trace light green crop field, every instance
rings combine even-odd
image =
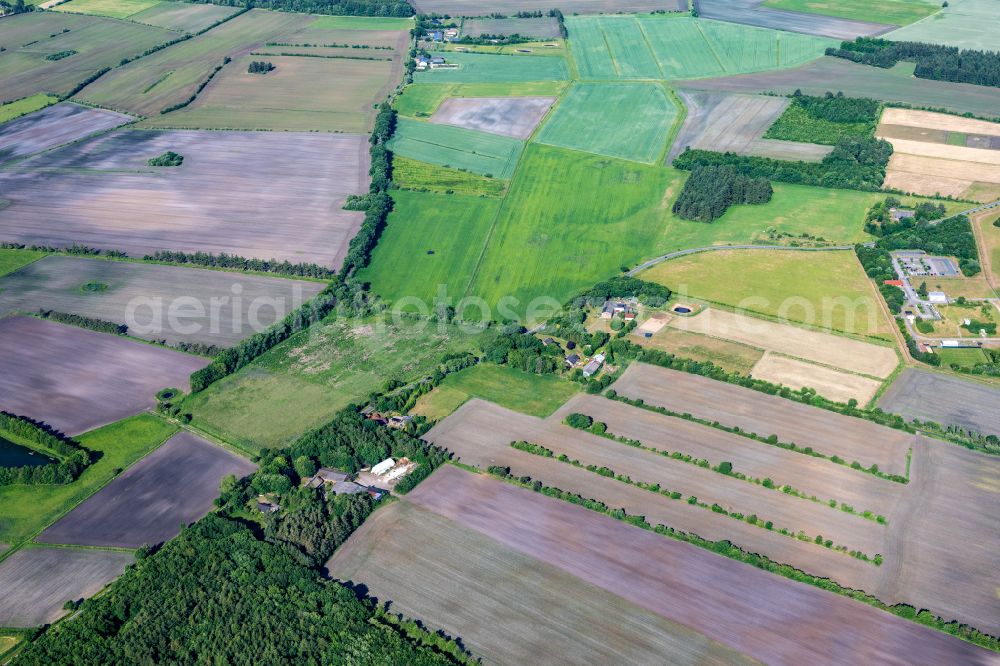
[[[44,108],[59,101],[58,97],[42,93],[38,93],[15,101],[4,104],[0,104],[0,123],[6,122],[13,119]]]
[[[396,132],[387,146],[395,153],[414,159],[442,166],[464,169],[473,173],[505,179],[511,178],[525,142],[503,136],[432,123],[400,118],[397,123]]]
[[[896,25],[905,25],[921,19],[941,9],[941,3],[936,0],[879,0],[875,3],[868,0],[765,0],[764,6],[778,9],[819,14],[855,20]]]
[[[559,96],[569,84],[564,81],[540,81],[538,82],[521,82],[446,84],[418,83],[407,86],[394,102],[394,107],[398,113],[404,116],[417,117],[432,115],[447,97],[496,97],[519,96]]]
[[[129,16],[129,20],[188,33],[194,33],[205,29],[212,24],[236,13],[241,8],[209,4],[198,4],[172,0],[166,0],[157,3],[148,9]]]
[[[396,204],[373,254],[370,265],[361,272],[360,278],[371,283],[373,291],[391,303],[405,297],[416,297],[429,304],[438,293],[439,286],[444,284],[444,293],[451,298],[453,306],[466,290],[481,254],[500,205],[498,199],[453,195],[448,196],[418,192],[395,191],[392,196]]]
[[[506,188],[505,181],[418,161],[396,154],[392,160],[393,183],[399,188],[448,194],[455,194],[475,196],[501,196]]]
[[[643,272],[639,277],[668,286],[679,293],[811,325],[827,324],[831,329],[865,335],[888,333],[888,326],[873,293],[868,279],[852,250],[809,252],[767,250],[724,250],[694,254],[663,262]]]
[[[588,16],[567,18],[571,50],[582,80],[699,78],[761,71],[794,66],[822,56],[826,48],[839,44],[834,40],[795,33],[687,17]]]
[[[116,68],[82,91],[79,97],[86,101],[109,108],[149,116],[159,115],[162,109],[187,100],[215,67],[223,63],[223,58],[271,39],[277,35],[305,25],[314,19],[310,16],[259,10],[252,10],[206,33],[134,61],[123,67]]]
[[[986,363],[990,361],[983,350],[979,348],[940,348],[938,351],[941,357],[943,366],[947,368],[954,364],[962,367],[970,368],[978,364]]]
[[[47,253],[39,251],[15,249],[0,249],[0,276],[6,275],[47,255]]]
[[[88,14],[124,19],[159,4],[162,0],[70,0],[70,2],[62,3],[53,7],[54,11]]]
[[[449,52],[446,57],[448,63],[459,64],[459,69],[431,69],[415,73],[414,79],[417,83],[510,82],[545,81],[564,81],[570,78],[564,58],[533,56],[520,56]]]
[[[524,314],[533,298],[547,297],[559,305],[575,293],[601,279],[618,273],[621,266],[634,265],[640,258],[649,256],[670,237],[665,222],[670,215],[669,203],[679,190],[683,177],[678,171],[531,143],[527,149],[499,213],[497,221],[467,294],[481,297],[493,308],[505,297],[513,297],[512,310]]]
[[[99,459],[84,470],[76,481],[67,485],[13,486],[0,487],[0,502],[4,508],[0,515],[0,543],[15,545],[31,537],[98,490],[114,478],[116,469],[124,470],[156,448],[177,431],[177,427],[152,414],[140,414],[75,437],[86,448],[101,455]]]
[[[651,164],[661,159],[669,132],[678,115],[678,109],[660,83],[582,83],[572,87],[537,135],[537,142],[603,155],[628,159]]]
[[[11,101],[41,92],[60,95],[66,94],[91,75],[106,67],[114,67],[124,58],[136,56],[148,49],[178,38],[178,33],[159,28],[100,17],[43,11],[3,17],[2,44],[6,49],[0,56],[0,102]],[[48,55],[63,51],[76,51],[73,55],[53,61],[44,59]]]
[[[450,415],[470,398],[468,394],[456,388],[438,386],[428,393],[420,397],[409,413],[415,416],[423,416],[430,421],[438,421]]]
[[[948,6],[931,16],[918,22],[887,34],[884,38],[902,41],[914,41],[948,45],[966,49],[985,50],[998,50],[997,36],[1000,32],[1000,7],[995,0],[950,0]],[[933,6],[937,9],[941,4],[935,2]]]
[[[414,25],[414,20],[406,18],[349,16],[319,16],[308,27],[315,29],[356,30],[387,31],[410,30]]]
[[[512,410],[539,417],[545,417],[551,414],[580,390],[580,384],[554,375],[538,375],[507,367],[484,364],[480,364],[450,375],[443,380],[439,388],[458,392],[495,403]]]
[[[406,320],[394,323],[388,314],[384,323],[375,318],[330,320],[292,337],[255,360],[251,365],[185,400],[184,409],[192,413],[195,425],[220,436],[250,451],[283,446],[308,430],[320,426],[346,405],[361,401],[391,378],[409,381],[419,379],[434,369],[443,355],[472,349],[476,343],[476,334],[452,325]]]

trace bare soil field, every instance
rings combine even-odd
[[[133,120],[130,116],[101,109],[94,109],[68,102],[64,102],[40,110],[9,122],[0,126],[0,162],[6,161],[46,150],[63,144],[81,139],[92,134],[117,127]]]
[[[446,465],[406,497],[406,501],[455,521],[525,555],[539,559],[589,583],[618,594],[629,601],[697,631],[761,662],[775,664],[824,663],[835,653],[849,661],[986,664],[993,660],[993,654],[954,638],[844,598],[774,576],[740,563],[707,554],[698,548],[641,530],[589,510]]]
[[[146,119],[138,126],[152,128],[231,129],[237,130],[336,131],[363,133],[370,131],[378,104],[401,77],[402,64],[399,55],[390,52],[351,49],[352,59],[329,57],[315,49],[282,46],[269,48],[265,52],[290,53],[297,55],[259,55],[257,51],[236,59],[220,72],[191,105],[180,110]],[[276,68],[265,75],[247,73],[249,64],[262,58],[272,63]],[[336,85],[317,85],[317,81],[336,81]],[[359,53],[378,60],[357,60]]]
[[[699,12],[699,16],[731,22],[853,41],[854,37],[878,35],[894,29],[896,26],[826,16],[815,14],[774,9],[761,6],[763,0],[692,0],[694,8]]]
[[[523,37],[550,38],[554,39],[560,37],[558,23],[554,17],[544,17],[540,18],[523,18],[493,19],[489,18],[471,19],[465,20],[462,24],[462,34],[474,37],[478,37],[483,34],[494,35],[508,35],[517,34]]]
[[[484,469],[492,465],[508,466],[515,477],[527,476],[563,490],[602,501],[610,507],[622,508],[630,515],[643,515],[652,524],[660,523],[713,540],[727,539],[750,551],[764,554],[775,560],[858,587],[872,586],[877,579],[878,567],[811,542],[816,533],[851,548],[860,548],[871,555],[884,552],[889,536],[883,525],[831,509],[826,505],[791,497],[689,464],[573,429],[558,422],[521,415],[484,401],[472,399],[434,427],[425,438],[453,452],[461,462]],[[618,474],[627,474],[635,482],[659,483],[664,490],[683,493],[678,500],[557,460],[561,453],[586,465],[606,466]],[[690,495],[701,501],[774,522],[773,531],[686,502]],[[551,449],[556,457],[544,457],[510,447],[510,443],[521,439]],[[806,542],[779,533],[782,527],[793,533],[802,530],[810,537]],[[713,429],[701,426],[707,439],[713,437]]]
[[[583,413],[607,425],[609,433],[638,440],[646,446],[669,452],[679,452],[708,460],[713,466],[722,461],[731,461],[734,471],[759,479],[771,478],[778,487],[787,484],[809,495],[813,495],[825,502],[832,499],[854,506],[858,511],[868,510],[888,516],[893,514],[904,496],[905,486],[854,470],[848,467],[691,422],[681,418],[667,416],[595,395],[579,394],[549,418],[549,422],[558,423],[571,413]],[[787,500],[793,503],[811,501],[792,497]],[[614,447],[616,443],[608,442],[607,447]]]
[[[119,576],[134,559],[130,552],[89,549],[27,547],[15,553],[0,564],[0,626],[13,627],[32,627],[53,622],[66,613],[63,609],[64,602],[93,596],[111,581]]]
[[[986,434],[1000,434],[1000,389],[983,385],[973,381],[915,369],[905,369],[880,399],[878,404],[884,410],[902,415],[909,419],[931,420],[943,424],[959,426]]]
[[[255,465],[188,432],[180,432],[47,529],[36,540],[40,542],[49,543],[137,548],[145,544],[158,544],[178,534],[181,526],[199,519],[212,508],[222,477],[231,474],[241,478],[255,470]]]
[[[876,136],[887,139],[893,145],[894,151],[887,169],[885,186],[919,194],[939,194],[982,200],[993,200],[993,190],[1000,190],[1000,150],[993,149],[994,138],[1000,148],[1000,124],[937,113],[900,109],[887,109],[883,114]]]
[[[327,565],[331,577],[363,585],[381,602],[390,602],[390,610],[411,616],[462,640],[463,644],[488,663],[657,663],[669,654],[671,662],[679,665],[750,663],[745,657],[699,634],[556,567],[512,549],[484,535],[404,500],[378,510],[339,548]]]
[[[763,139],[763,135],[789,105],[788,98],[752,95],[678,91],[688,110],[688,114],[667,156],[668,164],[687,147],[716,151],[794,160],[818,161],[831,151],[832,147],[813,144]]]
[[[968,112],[987,117],[996,117],[1000,107],[1000,89],[968,84],[913,78],[911,65],[902,64],[889,70],[853,63],[836,57],[825,57],[795,68],[725,77],[687,81],[680,85],[685,88],[696,90],[753,93],[773,92],[788,95],[799,89],[805,94],[822,95],[829,91],[843,91],[846,96],[865,97],[886,101],[897,101],[919,106],[942,108],[960,113]]]
[[[348,194],[368,192],[368,141],[365,135],[246,132],[147,131],[118,131],[23,161],[17,173],[0,173],[0,189],[11,203],[0,212],[0,240],[66,247],[75,244],[122,250],[134,256],[165,250],[225,252],[249,257],[308,262],[339,268],[350,240],[363,220],[363,212],[341,210]],[[171,150],[185,157],[180,167],[148,167],[147,160]]]
[[[520,139],[528,139],[555,101],[556,97],[506,97],[502,98],[449,98],[444,101],[430,119],[431,122],[487,132]]]
[[[496,12],[510,16],[522,11],[547,10],[552,8],[543,0],[504,0],[490,5],[487,10],[479,0],[416,0],[411,3],[418,14],[440,14],[452,16],[485,16],[492,12]],[[565,14],[632,13],[658,11],[687,11],[687,0],[564,0],[558,6]]]
[[[33,313],[40,309],[76,314],[129,325],[129,334],[151,340],[165,340],[169,343],[192,342],[227,347],[269,326],[322,290],[324,283],[193,268],[110,261],[78,257],[48,256],[0,279],[0,315],[13,311]]]
[[[131,340],[34,318],[17,316],[0,319],[0,367],[5,369],[0,375],[0,409],[36,419],[70,435],[75,435],[118,420],[155,406],[155,394],[164,387],[188,388],[188,375],[208,364],[208,360]]]
[[[236,12],[239,8],[207,4],[179,3],[172,3],[162,2],[128,17],[128,20],[169,29],[192,33],[203,30],[212,24]]]
[[[123,59],[137,56],[146,50],[177,38],[179,34],[161,28],[100,17],[56,12],[29,12],[4,17],[0,45],[6,49],[0,55],[0,104],[44,91],[64,95],[93,74],[106,67],[114,67]],[[46,56],[69,50],[76,51],[72,56],[47,61]]]
[[[819,395],[844,403],[853,398],[861,405],[867,404],[879,389],[881,382],[857,375],[839,371],[779,355],[767,351],[751,370],[752,376],[796,389],[807,387],[815,389]]]
[[[667,326],[724,339],[796,357],[817,363],[876,377],[888,377],[900,362],[893,349],[832,334],[764,320],[715,308],[709,308],[695,316],[672,319]]]
[[[679,413],[688,413],[765,436],[776,434],[781,441],[792,442],[803,447],[808,446],[827,455],[838,455],[849,462],[857,460],[867,467],[875,463],[884,472],[904,474],[906,453],[913,444],[913,435],[774,396],[699,376],[640,363],[633,363],[612,387],[621,395],[631,398],[641,398],[649,404],[661,406]]]

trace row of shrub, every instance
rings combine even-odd
[[[488,472],[507,481],[550,497],[558,498],[652,532],[691,544],[783,577],[841,595],[872,606],[902,618],[923,624],[993,651],[1000,651],[1000,639],[980,631],[966,624],[946,620],[925,609],[919,610],[908,604],[888,604],[867,592],[843,586],[828,578],[811,575],[790,565],[777,562],[763,555],[742,549],[728,540],[711,541],[691,532],[684,532],[662,524],[652,525],[643,516],[629,515],[622,509],[612,509],[602,502],[553,487],[549,487],[529,477],[512,477],[509,468],[501,466],[490,466]]]
[[[281,261],[272,258],[268,260],[244,257],[225,253],[216,254],[203,252],[187,253],[179,251],[159,251],[142,257],[146,261],[183,265],[187,264],[199,266],[223,268],[251,272],[272,273],[291,276],[330,279],[336,273],[327,267],[312,263],[292,263],[287,260]]]
[[[231,57],[226,56],[221,64],[215,67],[203,81],[199,85],[189,98],[179,103],[166,107],[160,111],[160,115],[165,114],[184,108],[194,102],[197,97],[225,65],[231,62]]]
[[[115,335],[126,335],[128,330],[127,325],[75,314],[65,313],[49,310],[40,309],[37,315],[41,318],[95,331]]]

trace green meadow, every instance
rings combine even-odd
[[[446,56],[447,62],[459,66],[455,69],[431,69],[415,73],[414,82],[421,83],[508,82],[550,81],[564,81],[569,79],[569,73],[564,59],[555,57],[506,55],[448,52]]]
[[[522,141],[503,136],[404,118],[399,118],[395,132],[388,146],[394,153],[417,160],[441,166],[462,169],[477,174],[505,179],[509,179],[512,175],[524,145]]]
[[[512,410],[539,417],[545,417],[553,413],[580,389],[582,385],[554,375],[538,375],[507,367],[487,364],[480,364],[447,376],[437,389],[446,392],[445,403],[454,407],[460,395],[482,399]]]

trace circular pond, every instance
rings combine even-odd
[[[674,312],[681,314],[687,314],[692,312],[692,309],[690,307],[682,306],[677,306],[673,308]]]

